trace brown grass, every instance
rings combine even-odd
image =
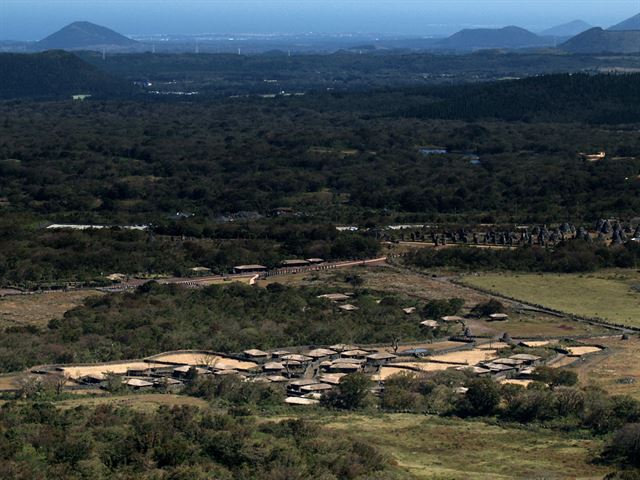
[[[56,318],[61,318],[65,312],[83,304],[84,300],[89,297],[103,295],[97,291],[75,291],[73,292],[57,292],[44,294],[22,295],[13,295],[0,298],[0,328],[32,325],[40,327],[46,326],[49,321]]]
[[[590,463],[602,447],[601,441],[576,439],[553,431],[506,428],[477,421],[471,422],[463,420],[400,414],[371,417],[355,415],[339,416],[327,423],[327,428],[335,430],[338,435],[345,435],[371,442],[396,460],[399,467],[415,478],[424,479],[462,479],[551,478],[602,478],[609,469]]]
[[[128,407],[140,411],[150,411],[164,405],[169,406],[184,406],[207,407],[208,403],[204,400],[192,397],[170,394],[140,394],[121,396],[96,396],[59,401],[55,404],[60,408],[65,409],[69,409],[83,406],[92,408],[101,405],[108,404],[120,407]]]
[[[618,395],[630,395],[640,400],[640,361],[640,338],[634,337],[626,341],[622,341],[619,336],[614,338],[591,339],[587,340],[605,346],[609,349],[601,354],[591,355],[576,361],[571,367],[578,373],[581,383],[586,385],[591,384],[598,385],[611,394]],[[622,379],[630,379],[632,383],[622,382]]]

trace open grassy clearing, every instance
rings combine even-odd
[[[528,302],[542,305],[565,312],[591,317],[599,317],[612,322],[632,326],[640,326],[640,291],[633,288],[640,283],[640,275],[634,271],[606,271],[587,275],[565,274],[535,274],[495,273],[465,276],[464,281],[473,285]]]
[[[509,320],[501,322],[489,321],[485,319],[467,319],[466,323],[474,335],[492,335],[496,336],[508,332],[513,338],[527,338],[540,336],[547,337],[556,337],[582,335],[588,336],[593,335],[604,335],[612,331],[602,327],[590,325],[567,319],[532,312],[525,314],[511,314]]]
[[[607,469],[589,463],[603,447],[599,441],[570,438],[560,433],[541,430],[537,431],[495,426],[480,422],[400,414],[369,417],[358,415],[343,415],[325,419],[327,427],[341,434],[351,435],[373,443],[395,458],[399,466],[416,478],[467,479],[532,478],[601,478],[607,473]]]
[[[612,395],[630,395],[640,400],[640,364],[638,360],[640,356],[640,338],[632,336],[629,340],[623,341],[619,337],[588,340],[608,347],[607,351],[597,355],[590,355],[570,365],[578,374],[581,383],[586,385],[593,384],[603,388]]]
[[[470,307],[487,299],[487,296],[453,284],[413,272],[402,270],[392,266],[377,266],[314,272],[310,272],[272,277],[265,281],[260,281],[258,285],[265,286],[270,283],[279,283],[291,285],[321,286],[338,291],[349,291],[355,288],[345,280],[345,276],[357,275],[364,281],[359,288],[366,288],[393,293],[401,294],[423,300],[458,298],[463,298]]]
[[[13,295],[0,298],[0,328],[31,325],[40,327],[45,326],[52,319],[62,317],[65,312],[82,304],[86,298],[103,294],[97,291],[71,291],[69,292],[56,292],[43,294],[23,295]]]
[[[92,396],[82,397],[56,402],[57,406],[64,409],[75,408],[81,406],[94,408],[93,407],[106,404],[122,407],[127,407],[141,411],[147,411],[154,410],[161,406],[181,406],[185,405],[190,406],[205,407],[209,404],[204,400],[188,396],[171,394],[130,394],[112,396],[108,395],[102,396]]]

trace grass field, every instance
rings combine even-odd
[[[95,291],[73,291],[71,292],[57,292],[44,294],[22,295],[13,295],[0,298],[0,329],[13,326],[19,326],[32,325],[41,327],[46,325],[51,319],[60,318],[65,312],[82,304],[85,299],[90,296],[103,295],[99,292]]]
[[[325,421],[327,426],[341,435],[350,435],[371,442],[395,458],[399,466],[414,478],[427,479],[468,479],[539,478],[602,478],[607,470],[589,463],[603,447],[598,441],[571,438],[559,433],[500,427],[481,422],[398,414],[372,417],[353,415],[339,416]]]
[[[640,356],[640,339],[632,336],[629,340],[623,341],[618,337],[613,338],[589,340],[608,347],[607,351],[602,354],[587,357],[572,364],[572,368],[578,373],[581,383],[586,385],[593,384],[601,387],[611,394],[616,395],[630,395],[640,400],[640,364],[638,360]]]
[[[90,407],[95,407],[99,405],[108,404],[116,406],[127,407],[142,411],[148,411],[153,410],[161,406],[180,406],[184,405],[200,407],[205,407],[208,405],[206,401],[201,399],[182,395],[166,394],[133,394],[135,395],[98,396],[84,397],[56,402],[57,406],[63,409],[69,409],[81,406]]]
[[[531,274],[497,273],[474,275],[463,277],[466,283],[525,301],[546,306],[561,311],[589,317],[598,317],[616,323],[632,326],[640,326],[640,291],[633,288],[640,284],[640,274],[635,271],[624,271],[616,270],[584,275],[544,274]]]

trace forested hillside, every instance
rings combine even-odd
[[[0,54],[0,99],[16,99],[20,98],[43,99],[56,99],[69,98],[73,95],[86,94],[98,97],[106,97],[110,98],[128,96],[134,92],[128,81],[115,78],[93,66],[86,63],[75,55],[61,51],[49,51],[44,53],[32,54],[12,54],[4,53]]]
[[[426,89],[422,95],[440,97],[440,101],[416,108],[411,107],[400,110],[402,114],[424,118],[443,118],[473,121],[484,119],[497,119],[509,121],[546,122],[577,122],[609,124],[631,123],[640,121],[640,111],[636,107],[640,99],[640,74],[620,75],[587,75],[583,74],[569,75],[564,74],[538,77],[487,84]]]

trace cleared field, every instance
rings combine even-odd
[[[435,479],[575,478],[602,478],[608,469],[589,462],[603,446],[599,441],[574,439],[555,432],[504,428],[479,422],[466,422],[462,420],[399,414],[370,417],[355,415],[337,416],[326,421],[327,427],[341,434],[359,438],[374,444],[395,458],[401,468],[416,478]]]
[[[600,355],[592,356],[581,359],[572,364],[571,368],[577,372],[581,383],[586,385],[591,384],[598,385],[611,394],[621,395],[625,394],[640,399],[640,361],[640,338],[634,337],[624,341],[618,337],[597,339],[597,343],[608,347],[607,351]]]
[[[599,317],[615,323],[633,326],[640,326],[640,292],[634,288],[640,281],[636,272],[610,271],[587,275],[551,274],[507,274],[509,273],[472,275],[464,278],[466,283],[528,302],[546,306],[561,311],[591,317]]]
[[[437,279],[392,266],[376,266],[374,267],[358,267],[347,269],[324,271],[271,277],[265,281],[260,281],[259,285],[264,286],[273,283],[314,286],[320,285],[337,289],[337,291],[348,291],[354,289],[351,285],[343,280],[345,275],[355,274],[362,278],[364,287],[374,290],[400,294],[423,300],[456,298],[463,298],[469,307],[488,299],[485,295],[479,294],[470,289],[458,286],[449,282]]]
[[[74,292],[57,292],[44,294],[22,295],[13,295],[0,298],[0,328],[31,325],[41,327],[46,326],[49,321],[55,318],[61,318],[65,312],[83,304],[84,300],[91,296],[104,295],[96,291],[76,291]]]
[[[508,321],[500,322],[491,322],[484,319],[467,319],[465,323],[471,330],[474,335],[488,335],[499,336],[507,331],[512,337],[521,338],[526,338],[540,336],[558,337],[582,335],[588,336],[593,335],[601,335],[611,331],[602,327],[579,322],[564,318],[560,318],[548,315],[533,313],[525,314],[512,314]]]
[[[442,371],[450,368],[454,368],[460,365],[455,364],[439,363],[426,362],[397,362],[389,365],[389,368],[396,368],[400,369],[404,368],[405,371],[416,370],[423,372],[431,372]]]
[[[567,348],[571,356],[579,357],[593,353],[601,352],[601,348],[592,346],[585,346],[583,347],[571,347]]]
[[[219,368],[242,370],[249,370],[257,367],[257,364],[253,362],[241,361],[229,358],[205,354],[195,352],[197,353],[178,353],[155,356],[151,357],[152,360],[159,362],[168,362],[177,364],[181,364],[197,366],[209,365]]]
[[[0,376],[0,391],[7,390],[13,390],[17,388],[19,382],[20,374],[16,374],[8,376]]]
[[[84,366],[71,366],[62,368],[62,372],[70,378],[75,379],[92,374],[104,374],[109,373],[120,374],[124,374],[129,370],[144,369],[163,366],[164,365],[142,362],[124,362],[120,363],[115,363]]]
[[[472,349],[432,356],[429,358],[440,362],[463,363],[474,365],[480,362],[497,358],[497,350],[479,349]]]
[[[183,405],[201,407],[207,407],[208,403],[204,400],[192,397],[172,394],[135,394],[137,395],[117,396],[87,397],[61,401],[56,403],[59,408],[66,409],[76,408],[80,406],[89,407],[95,407],[99,405],[109,404],[117,406],[128,407],[141,411],[147,411],[154,410],[161,406],[181,406]]]

